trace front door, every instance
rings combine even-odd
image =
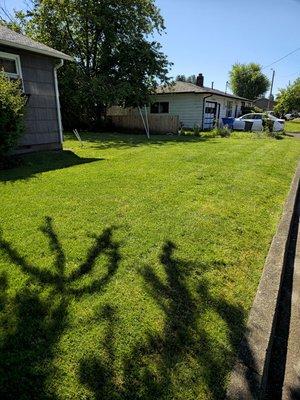
[[[217,111],[217,102],[213,102],[207,101],[206,100],[204,114],[204,118],[203,129],[205,130],[209,130],[213,128],[214,127]]]

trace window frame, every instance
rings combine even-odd
[[[151,104],[150,109],[150,114],[164,114],[162,115],[170,114],[170,102],[168,101],[155,101],[155,102]],[[163,103],[168,104],[168,111],[166,112],[161,112],[161,104]],[[155,105],[159,106],[158,107],[158,112],[153,112],[153,108],[151,108]]]
[[[226,105],[226,116],[227,118],[231,118],[233,114],[234,103],[233,100],[227,100]]]
[[[20,79],[22,83],[22,88],[23,86],[23,80],[21,64],[20,57],[19,55],[11,53],[3,52],[0,51],[0,58],[5,58],[3,59],[11,60],[15,61],[16,69],[17,73],[12,73],[4,71],[4,73],[7,77],[15,79]]]

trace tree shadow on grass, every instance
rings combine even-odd
[[[183,144],[194,143],[200,143],[205,142],[209,140],[210,143],[214,143],[213,139],[206,138],[193,136],[192,135],[188,136],[168,135],[151,135],[151,138],[149,139],[143,134],[114,133],[88,133],[84,132],[86,133],[82,133],[82,140],[89,143],[93,144],[92,148],[95,149],[105,150],[106,149],[122,149],[139,147],[144,146],[160,146],[179,143]],[[67,139],[74,139],[71,134],[67,134]]]
[[[209,265],[194,264],[174,257],[175,244],[169,241],[164,244],[160,260],[166,275],[165,281],[159,278],[152,267],[148,266],[141,272],[144,279],[146,289],[163,313],[165,317],[165,322],[161,333],[148,333],[148,338],[144,343],[136,346],[128,357],[123,360],[123,381],[120,385],[114,365],[115,356],[113,339],[115,326],[117,319],[115,312],[107,313],[108,324],[106,337],[111,340],[104,339],[103,345],[106,350],[106,360],[104,361],[96,357],[87,357],[81,361],[79,375],[81,382],[85,384],[94,395],[94,399],[141,399],[145,400],[160,399],[197,399],[200,391],[206,390],[207,396],[215,400],[225,398],[225,381],[229,371],[233,364],[235,355],[242,335],[245,330],[245,315],[243,309],[230,303],[223,298],[216,298],[211,294],[209,281],[205,279],[205,272],[214,269],[225,268],[224,264],[216,262]],[[209,329],[205,321],[204,314],[209,312],[216,315],[226,325],[230,344],[229,349],[222,345]],[[188,278],[193,273],[198,274],[199,283],[195,292],[191,289]],[[249,391],[254,394],[258,383],[249,381]]]
[[[66,274],[66,257],[58,237],[53,228],[52,219],[48,217],[41,229],[48,239],[50,248],[54,256],[53,270],[43,270],[27,261],[12,245],[0,236],[0,252],[4,255],[28,277],[27,285],[10,301],[7,295],[8,283],[6,275],[0,276],[0,313],[0,323],[2,334],[0,345],[0,398],[17,400],[48,399],[56,400],[56,394],[51,389],[51,377],[56,373],[51,363],[55,354],[55,348],[62,334],[68,325],[68,308],[71,297],[78,299],[85,294],[100,293],[104,291],[116,272],[120,261],[119,244],[112,239],[113,228],[106,229],[103,233],[95,238],[95,243],[90,249],[85,260],[76,271],[69,275]],[[77,287],[81,278],[88,275],[93,270],[100,255],[107,255],[107,267],[102,277],[83,287]],[[46,286],[49,290],[49,295],[41,293]]]
[[[34,177],[38,174],[45,172],[68,168],[75,166],[100,161],[104,160],[101,158],[82,158],[70,151],[49,151],[19,156],[21,159],[21,166],[12,169],[4,170],[0,170],[0,182],[11,182],[19,180],[26,180]]]

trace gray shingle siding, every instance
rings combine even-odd
[[[20,56],[21,66],[25,93],[31,95],[27,104],[27,109],[25,117],[25,123],[26,131],[24,136],[21,140],[20,145],[31,146],[43,144],[57,144],[57,148],[61,148],[60,141],[55,90],[54,75],[54,66],[58,61],[54,58],[25,51],[18,49],[0,45],[0,51],[16,54]]]

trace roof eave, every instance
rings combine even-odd
[[[15,48],[16,48],[40,54],[59,59],[61,59],[69,61],[74,61],[74,58],[70,56],[63,53],[56,54],[49,50],[36,49],[36,48],[29,46],[23,45],[9,41],[4,40],[0,38],[0,44]]]
[[[200,92],[196,91],[184,91],[178,92],[180,91],[173,92],[169,91],[167,92],[163,92],[155,93],[155,95],[175,94],[200,94],[198,95],[206,94],[210,94],[212,95],[230,98],[239,99],[237,100],[252,102],[251,100],[228,94],[216,93],[214,93],[207,91]]]

